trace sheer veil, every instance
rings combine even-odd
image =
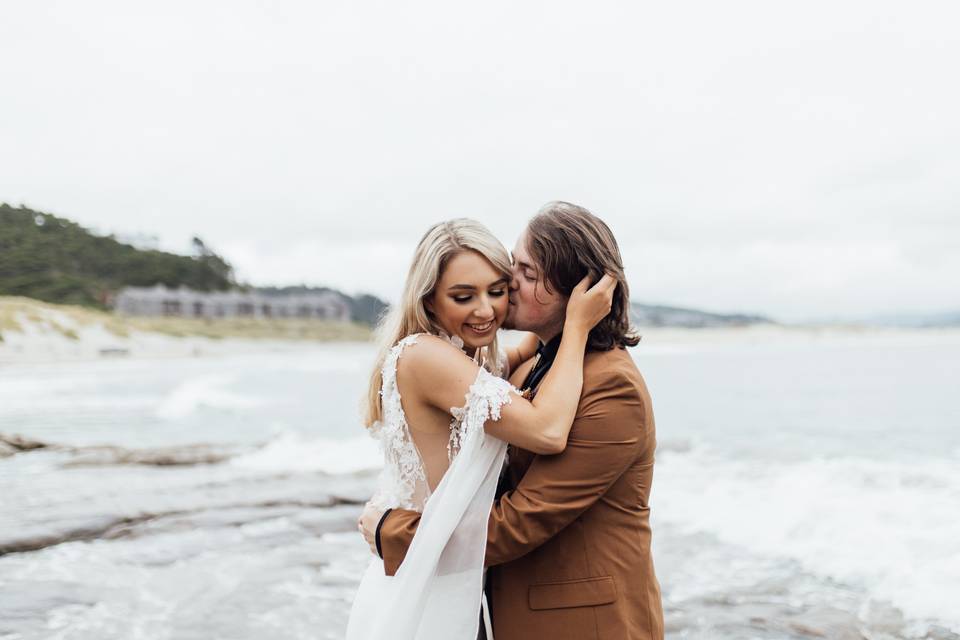
[[[483,427],[486,420],[499,420],[501,407],[511,401],[512,385],[481,368],[466,397],[463,408],[452,408],[459,451],[436,489],[427,500],[418,529],[401,567],[393,577],[385,576],[381,559],[375,557],[368,567],[354,601],[346,636],[347,640],[409,639],[414,640],[476,640],[479,625],[482,595],[483,569],[488,520],[507,446],[506,442],[487,435]]]

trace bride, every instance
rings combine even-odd
[[[418,244],[402,295],[378,329],[381,346],[366,400],[366,424],[384,451],[384,468],[371,504],[381,509],[402,508],[424,513],[403,564],[393,578],[385,575],[381,559],[372,558],[354,600],[347,631],[348,640],[401,639],[434,640],[476,639],[482,611],[488,640],[493,638],[482,593],[487,521],[508,443],[541,455],[563,452],[581,392],[584,350],[590,329],[609,313],[615,281],[606,274],[590,289],[588,276],[573,291],[568,302],[561,344],[552,366],[531,402],[505,379],[521,362],[533,356],[539,341],[530,333],[517,348],[503,350],[498,346],[497,331],[507,317],[512,270],[509,255],[501,243],[479,222],[457,218],[431,227]]]

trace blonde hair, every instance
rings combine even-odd
[[[482,224],[472,219],[458,218],[433,225],[421,239],[416,249],[399,302],[391,307],[379,323],[375,333],[378,351],[364,404],[364,424],[369,427],[382,418],[382,367],[391,348],[404,337],[417,333],[428,333],[438,335],[445,332],[425,305],[425,301],[432,296],[446,266],[453,257],[465,251],[475,251],[488,260],[495,269],[507,277],[511,277],[511,263],[508,252],[499,240]],[[478,350],[475,359],[494,374],[499,375],[498,341],[495,335],[491,344]]]

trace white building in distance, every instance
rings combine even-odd
[[[182,286],[175,290],[159,284],[152,287],[127,287],[118,292],[113,303],[114,312],[125,315],[142,316],[173,316],[199,318],[228,318],[239,317],[262,318],[310,318],[341,321],[351,321],[350,307],[345,299],[333,291],[293,293],[265,293],[254,290],[249,292],[235,290],[206,292],[193,290]]]

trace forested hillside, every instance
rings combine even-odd
[[[0,295],[24,296],[50,302],[104,308],[112,293],[125,286],[148,286],[159,283],[172,287],[182,285],[200,290],[224,290],[236,285],[230,265],[222,258],[206,248],[199,239],[194,239],[199,255],[195,257],[178,255],[155,250],[142,250],[120,242],[110,236],[99,236],[70,220],[27,208],[0,204]]]
[[[126,286],[150,286],[161,284],[174,288],[182,285],[195,290],[209,291],[236,288],[247,290],[252,286],[236,282],[231,264],[210,249],[198,238],[193,239],[194,257],[135,247],[108,236],[97,235],[71,220],[21,206],[15,207],[0,202],[0,296],[21,296],[53,303],[79,305],[104,309],[108,307],[111,295]],[[333,291],[349,305],[352,320],[373,326],[387,305],[376,297],[364,294],[352,296],[324,287],[302,287],[263,287],[258,290],[268,294],[290,294]]]

